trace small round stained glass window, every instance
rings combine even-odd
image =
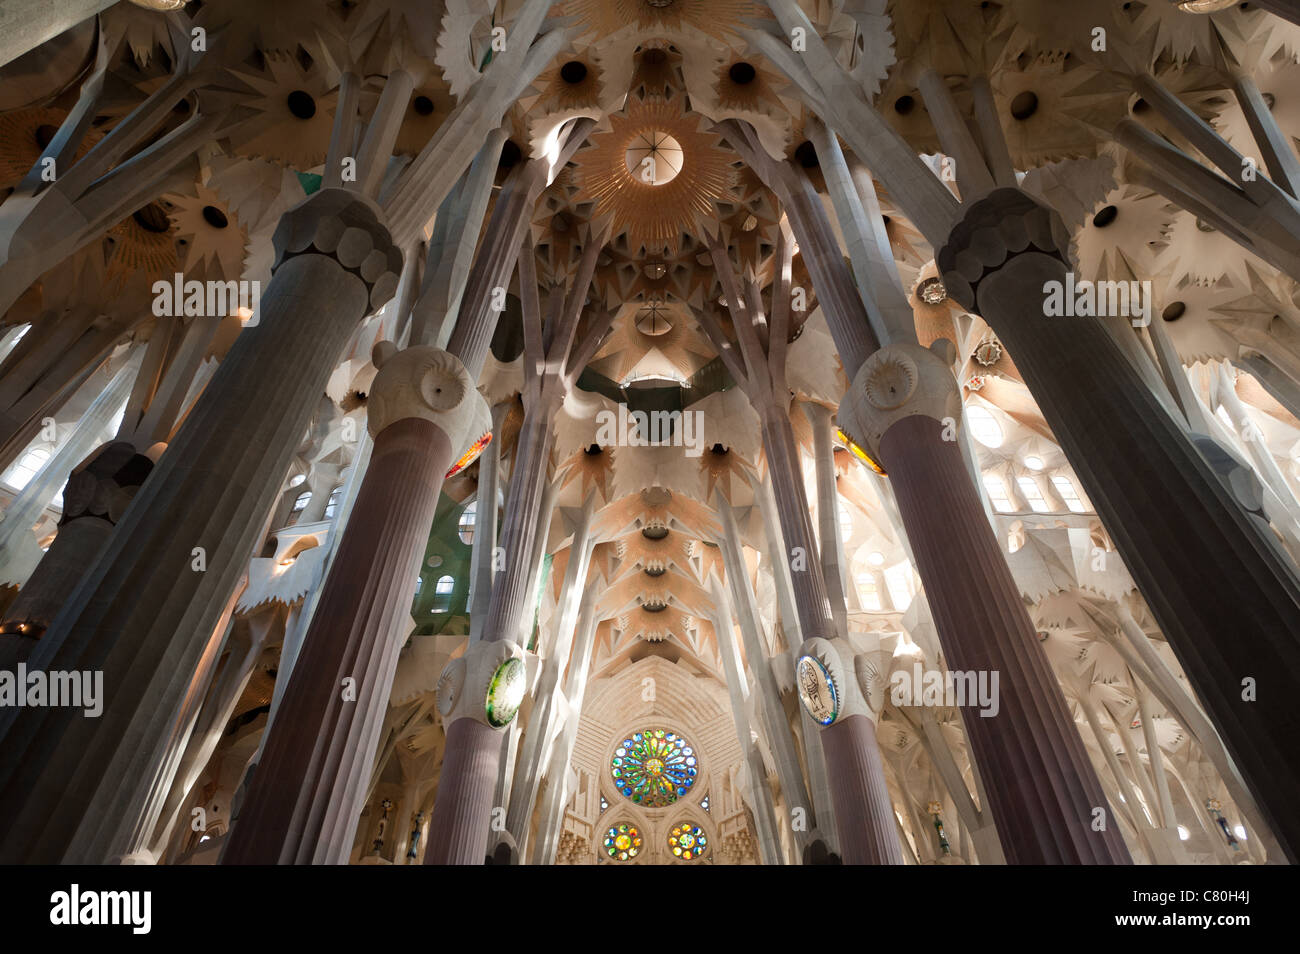
[[[633,802],[649,808],[664,807],[687,795],[698,775],[698,759],[692,746],[681,735],[662,728],[654,728],[634,733],[618,746],[611,760],[611,775],[618,790]]]
[[[684,860],[696,860],[706,852],[708,842],[707,837],[699,826],[688,822],[682,822],[671,829],[668,838],[669,846],[673,855]]]
[[[637,856],[640,852],[643,840],[639,830],[634,826],[625,823],[609,828],[603,844],[609,858],[616,861],[627,861]]]

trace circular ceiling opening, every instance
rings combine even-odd
[[[574,85],[578,84],[584,81],[588,74],[588,69],[586,65],[580,61],[574,60],[566,63],[561,67],[560,75],[564,82]]]
[[[167,232],[170,227],[170,222],[167,214],[161,205],[155,202],[148,205],[133,213],[132,219],[144,230],[151,233],[158,234]]]
[[[803,141],[795,150],[793,155],[803,168],[815,168],[819,166],[819,159],[814,145],[809,141]]]
[[[635,322],[635,326],[639,332],[647,336],[656,337],[667,333],[672,327],[667,311],[661,304],[653,302],[638,310]]]
[[[1182,318],[1186,311],[1186,306],[1184,302],[1180,301],[1175,301],[1165,308],[1162,313],[1162,319],[1167,322],[1172,322]]]
[[[662,186],[673,180],[683,168],[684,156],[682,148],[676,139],[666,133],[655,130],[649,130],[637,135],[627,149],[625,159],[627,170],[637,181],[653,186]]]
[[[1107,205],[1097,212],[1093,219],[1093,225],[1098,228],[1103,228],[1113,223],[1117,217],[1118,211],[1117,207],[1113,205]]]
[[[310,119],[316,114],[316,104],[314,98],[308,93],[302,90],[294,90],[287,95],[287,106],[291,114],[297,118],[304,120]]]
[[[433,102],[430,97],[423,95],[417,95],[412,102],[412,107],[415,113],[422,116],[427,116],[433,114],[435,107]]]
[[[731,81],[737,85],[747,85],[756,79],[756,70],[751,64],[742,61],[734,64],[730,67],[729,74]]]
[[[228,218],[222,210],[212,205],[205,205],[202,210],[202,217],[208,225],[215,229],[225,229],[228,225]]]
[[[1016,95],[1012,100],[1010,106],[1010,112],[1013,118],[1022,121],[1027,119],[1034,115],[1038,107],[1038,96],[1032,91],[1026,90]]]

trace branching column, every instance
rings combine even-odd
[[[695,308],[696,317],[757,411],[784,542],[789,551],[780,557],[789,561],[795,606],[805,643],[800,652],[801,662],[813,650],[828,657],[815,665],[830,665],[828,658],[839,654],[834,623],[811,525],[798,452],[789,418],[790,394],[785,378],[785,359],[790,323],[791,237],[783,231],[777,236],[777,278],[772,287],[772,318],[769,326],[756,279],[746,278],[742,293],[721,235],[707,235],[709,247],[738,338],[737,344],[726,338],[709,302]],[[822,724],[821,735],[844,862],[854,864],[902,864],[902,857],[872,716],[853,679],[852,685],[842,680],[835,685],[859,703],[834,712]]]
[[[524,336],[524,423],[518,439],[500,542],[506,563],[495,580],[481,641],[473,644],[466,656],[467,679],[488,679],[490,663],[500,667],[511,654],[521,655],[522,629],[531,591],[529,586],[543,507],[553,441],[552,414],[605,337],[614,313],[595,309],[583,336],[578,335],[587,295],[608,226],[592,225],[571,287],[545,330],[542,326],[534,252],[528,243],[518,259]],[[484,861],[492,805],[500,768],[501,730],[510,720],[498,724],[484,717],[482,693],[473,699],[479,684],[470,680],[469,696],[456,695],[443,712],[447,741],[425,857],[425,864],[478,864]],[[462,665],[455,661],[444,674],[447,678]]]

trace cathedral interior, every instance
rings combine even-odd
[[[0,863],[184,865],[1287,865],[1300,854],[1300,2],[1288,0],[2,0],[0,36]]]

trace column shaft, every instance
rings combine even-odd
[[[985,276],[978,286],[978,309],[1008,348],[1146,600],[1291,862],[1300,861],[1300,817],[1291,809],[1300,797],[1300,766],[1291,755],[1300,726],[1300,713],[1292,703],[1300,694],[1300,580],[1274,541],[1266,540],[1128,363],[1098,321],[1126,319],[1044,317],[1043,288],[1050,281],[1067,282],[1062,260],[1030,249]]]
[[[388,426],[376,436],[370,465],[285,694],[222,860],[223,864],[256,863],[347,863],[401,645],[407,634],[419,560],[424,550],[452,450],[447,434],[431,421],[409,417]],[[354,682],[354,696],[344,692],[348,679]]]
[[[1091,831],[1092,809],[1106,804],[1104,793],[1066,707],[1060,686],[1036,640],[1036,633],[964,465],[957,442],[942,440],[943,423],[925,415],[914,415],[897,421],[881,439],[881,448],[950,671],[998,673],[997,715],[983,718],[974,700],[962,708],[968,738],[989,787],[990,806],[1008,862],[1015,864],[1080,863],[1128,863],[1128,853],[1116,834]]]
[[[139,814],[168,743],[172,725],[206,644],[255,546],[291,458],[341,350],[361,317],[396,285],[396,254],[370,208],[335,190],[323,190],[286,214],[275,236],[281,260],[261,300],[260,325],[241,334],[148,481],[128,507],[107,547],[50,627],[31,661],[34,667],[67,671],[102,670],[106,699],[101,718],[87,720],[78,709],[55,708],[11,710],[0,715],[6,759],[0,770],[0,806],[9,823],[0,846],[3,861],[100,862],[113,854],[112,845]]]

